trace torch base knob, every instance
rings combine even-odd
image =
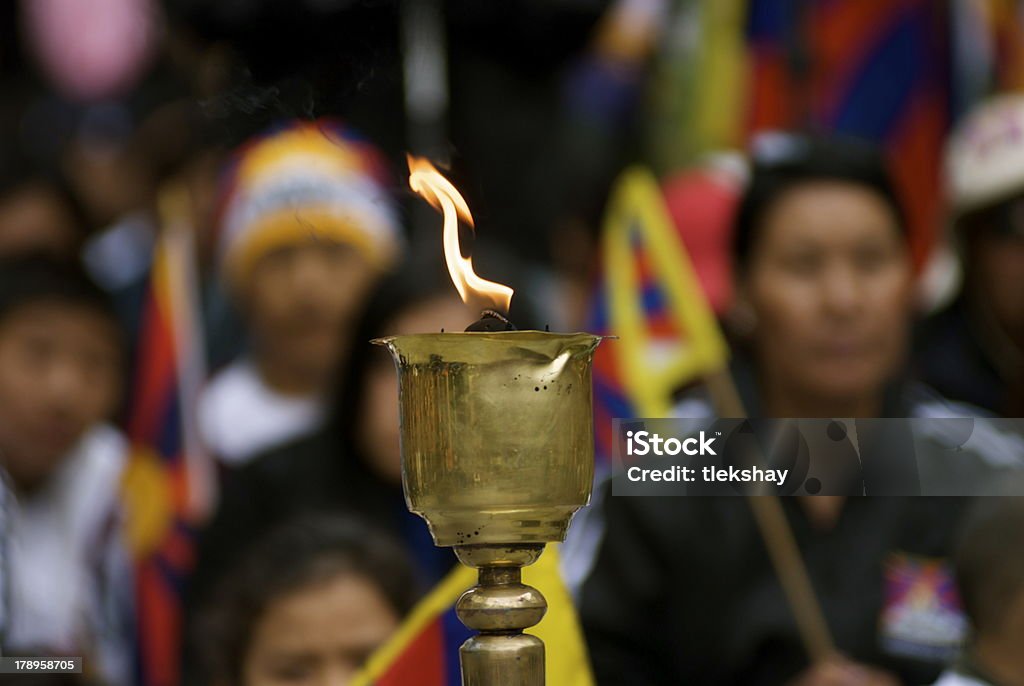
[[[520,582],[521,572],[520,568],[485,568],[480,570],[480,583],[465,593],[456,603],[456,614],[466,627],[483,632],[508,632],[521,631],[537,624],[543,619],[547,609],[546,600],[538,590]]]
[[[538,638],[522,633],[526,629],[540,622],[547,611],[547,602],[538,590],[521,582],[522,567],[534,563],[543,551],[543,544],[497,546],[477,545],[456,547],[455,552],[462,563],[479,569],[479,582],[456,602],[456,614],[467,627],[482,632],[465,642],[460,650],[464,686],[544,686],[544,645]]]

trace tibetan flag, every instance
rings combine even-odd
[[[397,633],[371,657],[362,673],[353,681],[352,686],[458,686],[462,685],[458,649],[473,633],[463,626],[455,614],[454,605],[460,596],[477,582],[477,570],[459,565],[426,597],[415,607]],[[545,642],[546,683],[560,686],[593,686],[594,682],[582,635],[571,599],[559,573],[557,546],[549,545],[536,564],[523,568],[523,581],[541,591],[548,603],[548,610],[543,620],[529,632]]]
[[[776,0],[749,0],[747,29],[749,82],[747,134],[770,129],[806,129],[855,135],[883,146],[907,209],[913,255],[918,266],[922,265],[936,237],[936,227],[940,226],[942,150],[950,121],[950,29],[948,4],[926,0],[829,0],[825,2],[799,3]]]
[[[213,490],[213,468],[199,444],[191,411],[204,371],[193,266],[192,233],[186,222],[183,197],[167,190],[161,198],[162,230],[157,240],[141,325],[128,428],[132,451],[122,487],[127,532],[134,561],[137,626],[138,682],[147,686],[176,686],[180,681],[181,594],[185,578],[193,564],[194,528],[210,507]]]
[[[598,333],[619,337],[616,345],[599,347],[594,360],[594,403],[597,453],[600,467],[611,457],[612,419],[631,417],[665,417],[671,411],[673,395],[683,386],[727,365],[728,348],[689,256],[670,215],[659,184],[650,171],[634,166],[621,174],[610,197],[601,239],[603,276],[594,299],[589,327]]]

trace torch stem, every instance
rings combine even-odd
[[[466,592],[456,603],[456,614],[465,626],[481,632],[466,641],[460,648],[463,686],[545,686],[545,653],[543,641],[522,631],[540,622],[547,610],[547,602],[538,590],[521,582],[522,566],[534,563],[544,549],[542,544],[526,544],[506,546],[475,545],[455,547],[460,562],[479,569],[478,584]]]

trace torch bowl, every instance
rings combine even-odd
[[[590,500],[594,470],[591,371],[592,354],[602,338],[588,334],[558,334],[535,331],[421,334],[389,337],[373,341],[389,348],[399,372],[403,487],[409,509],[425,518],[438,546],[514,545],[562,541],[573,514]]]

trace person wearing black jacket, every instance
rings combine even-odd
[[[965,628],[948,561],[952,532],[964,501],[952,498],[820,497],[783,498],[782,505],[837,649],[835,657],[814,663],[808,655],[746,499],[737,497],[614,497],[607,488],[599,490],[599,509],[583,521],[604,530],[579,594],[580,614],[600,686],[682,684],[755,686],[790,684],[802,686],[919,684],[931,681],[956,651]],[[785,135],[762,140],[755,153],[752,177],[734,223],[739,321],[747,324],[741,349],[749,374],[737,378],[739,391],[751,417],[952,417],[970,409],[950,406],[920,386],[902,380],[911,321],[912,273],[901,208],[877,150],[856,141]],[[676,416],[706,417],[714,413],[709,403],[697,397],[680,403]]]

